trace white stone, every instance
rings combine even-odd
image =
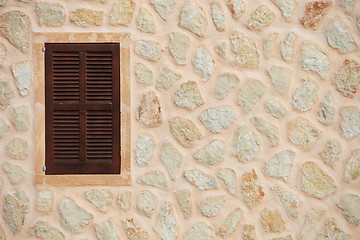
[[[230,92],[239,82],[240,81],[238,77],[234,74],[226,73],[221,75],[217,78],[217,82],[214,89],[214,94],[215,98],[220,99],[224,99]]]
[[[192,65],[193,65],[195,71],[201,76],[203,81],[207,81],[213,74],[215,70],[215,63],[209,51],[206,47],[202,46],[203,47],[198,47],[195,51],[192,61]]]
[[[200,164],[207,166],[218,164],[224,161],[225,148],[225,144],[223,141],[217,140],[213,140],[215,141],[211,141],[208,145],[201,149],[197,151],[193,154],[193,158],[197,160]]]
[[[292,100],[293,107],[298,111],[300,112],[304,112],[310,110],[316,101],[318,97],[318,94],[319,88],[317,84],[311,81],[304,79],[303,79],[300,87],[296,89],[293,95]]]
[[[148,191],[142,191],[144,192],[140,192],[137,196],[137,208],[139,212],[140,213],[150,218],[153,214],[158,204],[158,197],[152,193]]]
[[[219,232],[222,238],[229,238],[237,228],[242,217],[243,217],[243,213],[241,209],[239,208],[238,208],[234,210],[225,218],[225,220],[221,225],[219,228]]]
[[[269,112],[273,117],[277,118],[281,118],[285,116],[287,112],[286,108],[279,102],[275,100],[269,100],[269,101],[265,103],[265,105],[267,112]]]
[[[178,32],[173,32],[169,34],[169,50],[177,65],[185,65],[187,62],[187,55],[190,45],[190,38],[186,35],[182,33]]]
[[[4,220],[8,225],[12,233],[15,234],[19,233],[25,223],[25,219],[27,214],[29,213],[30,207],[30,203],[28,198],[25,193],[26,192],[20,191],[22,192],[18,191],[13,194],[14,195],[7,194],[3,203],[3,218]]]
[[[271,55],[274,44],[275,39],[278,37],[279,33],[274,32],[267,35],[266,36],[264,40],[264,44],[263,48],[264,50],[264,54],[265,58],[269,58]]]
[[[205,16],[203,9],[201,8],[197,2],[189,1],[184,6],[181,11],[180,18],[179,26],[187,29],[191,32],[199,36],[203,36],[206,33],[208,25],[208,21],[206,17]]]
[[[157,90],[161,91],[166,90],[173,86],[175,82],[177,82],[181,77],[181,75],[180,74],[173,71],[167,67],[163,66],[160,68],[160,72],[158,80],[157,78],[156,86]]]
[[[138,177],[136,182],[139,184],[144,185],[156,187],[163,189],[165,189],[167,188],[167,184],[165,176],[162,172],[158,171],[153,171],[146,173]]]
[[[239,20],[242,15],[242,14],[245,10],[245,5],[243,1],[241,0],[226,0],[230,13],[231,11],[232,16],[235,20]]]
[[[350,13],[354,11],[356,4],[356,0],[339,0],[340,4],[343,8],[345,13]]]
[[[306,213],[304,222],[298,235],[298,239],[303,240],[307,240],[310,233],[314,228],[315,226],[319,221],[324,214],[326,212],[324,211],[325,210],[312,208]]]
[[[342,136],[345,138],[350,140],[355,138],[360,132],[360,112],[358,107],[348,106],[350,107],[342,107],[340,110],[340,115],[341,119],[340,121],[340,125],[342,132]]]
[[[156,146],[155,139],[151,136],[147,134],[140,134],[137,139],[136,143],[136,147],[135,158],[136,162],[141,166],[147,166],[149,162],[153,155],[155,147]]]
[[[251,119],[251,122],[259,132],[267,137],[270,142],[271,146],[275,147],[278,146],[280,141],[279,136],[279,132],[278,128],[274,125],[270,123],[259,117],[255,117]]]
[[[240,126],[235,133],[233,140],[234,153],[238,160],[245,163],[246,162],[251,161],[256,159],[260,152],[260,142],[258,138],[254,133],[250,132],[249,128],[245,126]]]
[[[227,47],[227,43],[225,42],[221,42],[219,43],[214,47],[214,51],[221,57],[224,59],[228,59],[227,58],[226,54],[227,55],[226,51]]]
[[[113,196],[111,192],[109,191],[101,191],[96,189],[92,189],[84,192],[83,191],[83,196],[97,208],[97,210],[98,210],[102,212],[107,212],[111,206],[112,204]]]
[[[341,147],[340,142],[336,139],[332,139],[328,141],[327,141],[321,152],[319,152],[320,155],[324,163],[328,164],[329,165],[334,168],[339,160],[339,155],[341,152]]]
[[[258,67],[259,63],[259,54],[258,54],[256,45],[254,40],[249,38],[243,34],[239,32],[234,32],[231,36],[230,38],[232,47],[232,51],[234,52],[235,56],[235,64],[241,68],[250,69],[255,69]]]
[[[286,62],[291,62],[293,58],[293,51],[294,43],[297,37],[297,36],[294,32],[290,32],[288,35],[286,40],[281,42],[280,47],[280,51],[283,58]]]
[[[20,95],[24,96],[28,95],[31,87],[32,77],[32,66],[31,61],[25,60],[27,61],[23,61],[12,64],[11,67],[12,72],[16,80],[16,82]]]
[[[223,195],[220,196],[216,196],[208,197],[200,202],[199,207],[200,211],[204,216],[209,217],[216,217],[222,208],[225,201],[225,196]]]
[[[4,138],[8,133],[10,129],[10,128],[3,119],[0,119],[0,139]]]
[[[185,235],[183,240],[212,240],[214,236],[214,235],[213,231],[211,227],[202,222],[200,222],[192,225],[190,230]]]
[[[327,28],[327,39],[329,44],[332,48],[336,49],[341,53],[347,53],[353,51],[357,49],[357,45],[349,31],[349,28],[341,21],[337,19],[337,20],[332,21]]]
[[[145,59],[153,61],[157,61],[161,57],[162,51],[160,44],[157,43],[152,41],[146,40],[139,40],[134,43],[135,52],[136,54]]]
[[[30,123],[29,110],[27,106],[20,106],[14,108],[13,118],[13,122],[16,130],[19,132],[23,132],[28,130],[30,126]]]
[[[355,226],[359,225],[360,219],[360,207],[359,209],[360,203],[360,198],[358,195],[350,194],[346,194],[341,197],[341,198],[337,205],[338,208],[341,209],[341,213],[346,220],[351,224]]]
[[[242,111],[246,113],[251,111],[256,103],[260,100],[265,93],[267,89],[267,88],[263,83],[258,80],[254,79],[248,79],[245,83],[240,90],[238,94],[238,103],[241,107]]]
[[[119,238],[116,229],[117,228],[112,218],[109,218],[103,222],[99,224],[96,224],[95,227],[96,235],[98,240],[119,240]]]
[[[277,7],[281,10],[282,14],[285,19],[285,20],[289,21],[294,12],[296,5],[296,1],[294,0],[272,0],[273,3],[277,5]]]
[[[223,32],[225,29],[225,20],[224,13],[221,6],[219,2],[215,1],[213,1],[210,3],[211,7],[211,14],[213,22],[217,31]]]
[[[293,164],[293,160],[295,156],[295,152],[294,152],[290,150],[286,150],[286,151],[281,152],[272,157],[269,161],[266,162],[264,168],[264,172],[268,175],[277,178],[281,178],[285,181],[287,181],[289,175]]]
[[[288,68],[277,66],[272,66],[269,71],[269,72],[271,79],[272,82],[276,90],[279,94],[283,95],[286,93],[290,86],[292,75],[292,71]]]
[[[137,82],[147,85],[152,85],[153,81],[153,75],[152,71],[148,68],[147,67],[147,66],[142,63],[136,63],[135,68],[135,73]]]
[[[172,12],[176,2],[176,0],[151,0],[151,4],[153,5],[155,9],[163,20],[167,20],[167,19]]]
[[[330,92],[328,92],[323,98],[320,104],[320,108],[318,112],[318,118],[319,122],[325,125],[329,125],[333,123],[334,121],[336,110],[336,106],[335,99],[332,93]]]
[[[344,179],[346,182],[350,182],[356,180],[360,175],[360,148],[355,150],[354,150],[351,155],[346,164],[345,169],[344,175]]]
[[[173,180],[174,181],[176,176],[180,169],[183,156],[182,155],[170,142],[164,142],[160,151],[160,159],[162,163],[163,163],[169,174],[172,181]]]
[[[11,164],[7,162],[2,165],[3,172],[4,171],[6,174],[11,184],[17,184],[22,181],[23,181],[27,172],[22,168],[19,166]]]
[[[140,31],[148,33],[154,33],[155,29],[155,23],[152,15],[147,9],[143,8],[141,8],[139,14],[136,24],[137,24],[137,27]]]
[[[233,169],[227,168],[220,170],[218,176],[223,182],[227,188],[228,191],[234,196],[237,190],[237,178],[236,173]]]
[[[199,117],[199,119],[210,132],[214,133],[218,133],[227,128],[236,120],[235,112],[234,111],[231,107],[227,106],[222,106],[220,107],[210,108],[203,111]]]
[[[181,84],[179,88],[175,93],[173,97],[173,100],[174,104],[180,107],[184,108],[188,110],[192,110],[205,103],[201,95],[200,91],[196,82],[192,81],[188,81],[188,82]]]
[[[271,188],[273,194],[279,198],[283,205],[287,214],[290,216],[295,218],[298,217],[300,210],[300,201],[298,197],[292,193],[288,191],[279,185],[277,185]]]
[[[330,68],[330,62],[329,58],[326,53],[322,50],[315,44],[308,41],[305,41],[302,46],[301,51],[301,59],[302,67],[307,71],[311,71],[315,72],[321,77],[325,79],[328,72]]]
[[[188,181],[195,186],[200,190],[204,190],[215,189],[217,188],[216,183],[216,181],[214,177],[208,175],[200,170],[196,169],[192,169],[194,170],[189,170],[185,171],[184,175],[187,181]]]
[[[53,192],[49,190],[43,190],[37,192],[37,196],[36,207],[37,211],[47,213],[51,211],[53,207]]]
[[[154,227],[154,231],[159,235],[162,240],[176,240],[178,236],[179,232],[179,227],[174,214],[174,210],[170,203],[171,202],[164,202],[162,206],[161,207],[160,211],[155,223]]]

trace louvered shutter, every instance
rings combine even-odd
[[[45,99],[46,121],[45,125],[46,133],[46,175],[61,174],[120,174],[120,81],[119,77],[120,65],[119,44],[112,43],[80,44],[60,44],[50,43],[45,45]]]

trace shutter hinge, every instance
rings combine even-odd
[[[46,51],[46,47],[42,47],[42,52],[45,52]]]
[[[46,170],[46,166],[43,166],[43,170],[45,173]]]

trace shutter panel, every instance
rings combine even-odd
[[[120,67],[119,50],[119,44],[46,44],[45,64],[45,75],[46,143],[46,174],[50,175],[55,174],[120,174],[120,86],[119,71]]]

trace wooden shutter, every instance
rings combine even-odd
[[[111,43],[79,44],[64,44],[50,43],[45,45],[45,101],[46,121],[45,125],[46,135],[45,157],[47,175],[62,174],[120,174],[120,72],[120,65],[119,44]]]

